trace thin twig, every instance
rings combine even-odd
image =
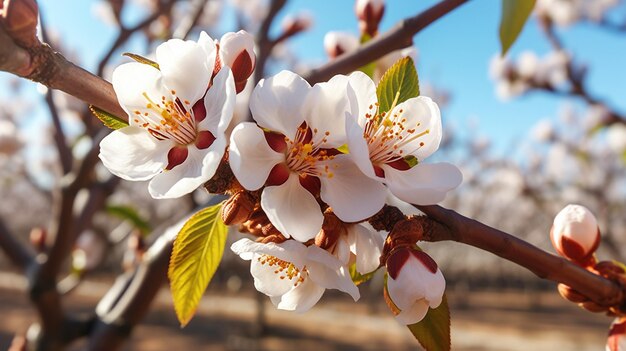
[[[15,237],[6,225],[2,219],[0,219],[0,246],[13,264],[22,270],[26,269],[32,260],[33,254],[28,251],[27,247],[15,239]]]
[[[469,0],[444,0],[417,15],[413,17],[405,19],[400,22],[391,30],[370,41],[355,51],[340,56],[321,67],[312,70],[303,76],[310,84],[328,80],[334,75],[339,74],[345,74],[353,71],[393,51],[408,47],[413,44],[413,36],[440,18],[468,1]]]
[[[191,5],[193,9],[183,19],[176,29],[174,30],[173,37],[180,39],[186,39],[197,24],[202,16],[209,0],[194,0]]]

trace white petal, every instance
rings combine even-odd
[[[428,133],[406,144],[400,148],[405,155],[414,155],[420,162],[429,156],[438,149],[442,136],[442,128],[440,111],[436,103],[427,97],[418,96],[397,105],[390,114],[391,116],[398,114],[400,118],[407,119],[404,123],[405,128],[409,129],[413,128],[416,131],[411,135],[418,135],[422,133]],[[399,113],[400,109],[404,112]]]
[[[309,261],[306,268],[309,270],[309,277],[318,285],[327,289],[336,289],[349,294],[356,301],[361,297],[358,289],[352,280],[347,269],[343,266],[335,270],[319,262]]]
[[[376,112],[376,104],[377,102],[376,87],[371,78],[362,72],[356,71],[349,76],[349,83],[348,96],[351,102],[351,108],[353,116],[361,127],[365,126],[366,119],[365,114],[370,112],[373,116]],[[371,105],[373,109],[369,109]]]
[[[324,288],[317,285],[309,279],[306,279],[295,288],[278,298],[273,298],[272,301],[278,309],[293,311],[300,313],[306,312],[318,302],[322,296],[325,290]]]
[[[300,185],[298,176],[293,172],[284,184],[277,186],[268,186],[263,190],[261,198],[261,206],[271,223],[286,237],[292,237],[298,241],[305,242],[314,238],[321,228],[323,221],[323,216],[317,200],[304,188]]]
[[[347,117],[346,124],[347,142],[350,156],[361,171],[368,177],[377,180],[383,180],[383,178],[379,177],[375,174],[374,168],[371,162],[367,143],[364,137],[363,138],[364,131],[363,127],[358,124],[354,118]]]
[[[436,306],[440,304],[445,287],[445,280],[439,269],[434,274],[420,262],[417,258],[410,256],[401,269],[395,280],[389,276],[387,283],[389,295],[393,301],[400,310],[404,310],[410,308],[417,300],[424,299]]]
[[[207,181],[212,178],[222,158],[226,146],[224,138],[217,138],[209,148],[200,150],[193,145],[188,145],[188,155],[184,162],[170,170],[162,172],[154,177],[149,185],[149,191],[152,197],[156,199],[171,198],[177,198],[187,194],[195,190]]]
[[[348,226],[348,232],[349,240],[352,244],[351,247],[356,256],[356,267],[358,273],[365,274],[372,272],[378,268],[380,263],[380,258],[384,241],[383,237],[379,233],[369,229],[361,225],[357,224],[355,225]]]
[[[423,319],[426,315],[429,309],[429,305],[426,301],[422,299],[417,301],[411,306],[407,309],[403,310],[397,315],[395,316],[398,321],[403,324],[407,325],[411,325],[417,323]]]
[[[338,238],[333,250],[333,255],[340,261],[342,265],[349,265],[351,256],[350,246],[344,235]]]
[[[245,260],[251,260],[254,254],[263,254],[273,256],[285,261],[293,263],[299,269],[303,268],[306,264],[306,260],[305,260],[307,252],[306,246],[299,242],[294,240],[288,240],[280,244],[272,243],[260,243],[247,239],[242,239],[231,245],[231,250]]]
[[[320,177],[321,185],[321,197],[326,203],[332,207],[333,211],[342,221],[349,222],[356,222],[370,217],[378,212],[384,206],[387,191],[385,186],[379,181],[370,178],[363,174],[348,155],[337,155],[329,164],[333,174],[332,178],[326,177]]]
[[[153,137],[145,130],[139,127],[129,126],[112,132],[103,139],[100,144],[100,152],[99,156],[106,168],[114,174],[121,178],[128,180],[146,180],[151,178],[160,172],[167,164],[167,155],[170,149],[174,144],[168,140],[160,141]]]
[[[241,30],[237,32],[227,32],[221,37],[219,43],[220,43],[219,54],[221,63],[226,66],[231,67],[241,52],[247,51],[253,61],[255,59],[254,50],[254,40],[253,36],[244,30]]]
[[[255,123],[245,122],[236,126],[231,135],[231,140],[229,152],[229,163],[234,174],[243,187],[249,190],[258,190],[266,181],[272,168],[277,164],[285,161],[285,155],[274,151],[268,144],[265,138],[264,133]]]
[[[156,58],[163,76],[163,83],[171,90],[175,90],[177,96],[182,100],[187,100],[193,103],[199,100],[205,93],[212,75],[215,62],[215,44],[210,41],[204,40],[200,43],[192,41],[185,41],[178,39],[171,39],[157,47],[156,52]]]
[[[325,138],[326,142],[322,146],[326,148],[338,148],[346,143],[345,130],[345,116],[350,104],[347,94],[348,76],[336,75],[330,81],[316,84],[310,89],[303,106],[302,110],[305,111],[305,118],[310,128],[319,130],[313,134],[313,141],[317,142]]]
[[[164,86],[162,82],[162,75],[160,71],[149,65],[136,62],[121,64],[114,71],[112,77],[112,83],[118,100],[121,106],[127,113],[131,117],[134,115],[134,111],[139,110],[143,112],[146,110],[146,106],[149,102],[144,95],[145,94],[154,100],[160,100],[162,95],[169,99],[171,94]],[[133,125],[134,121],[130,117],[130,124]]]
[[[423,205],[430,205],[443,201],[448,191],[457,187],[462,181],[462,175],[456,166],[448,163],[438,163],[434,164],[420,164],[406,171],[400,171],[386,165],[381,166],[384,170],[388,186],[392,193],[400,199],[412,204]]]
[[[204,103],[206,112],[206,117],[198,123],[199,130],[208,130],[216,136],[219,134],[223,134],[232,120],[236,97],[235,86],[232,74],[229,68],[223,68],[216,76],[211,87],[208,91],[204,99]]]
[[[288,71],[282,71],[276,75],[266,79],[261,80],[255,88],[250,99],[250,107],[254,120],[262,127],[274,131],[279,132],[292,139],[293,139],[298,128],[304,120],[304,116],[302,112],[302,106],[310,87],[306,81],[295,73]]]
[[[269,296],[280,296],[292,290],[300,277],[299,275],[290,276],[286,274],[276,273],[280,267],[275,264],[270,266],[268,259],[271,257],[255,254],[254,258],[251,261],[250,271],[254,279],[254,285],[257,290]]]

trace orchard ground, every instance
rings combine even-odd
[[[262,296],[266,322],[264,330],[258,327],[258,297],[251,287],[245,286],[237,292],[223,293],[228,290],[223,286],[210,286],[198,309],[198,313],[188,326],[181,330],[175,317],[168,288],[164,286],[145,321],[136,328],[124,350],[150,351],[181,350],[296,350],[300,351],[339,350],[419,350],[418,344],[407,330],[393,319],[381,298],[375,294],[368,294],[356,304],[346,295],[327,293],[320,303],[310,311],[302,315],[276,310],[266,297]],[[561,299],[555,291],[522,291],[518,290],[482,291],[462,291],[455,289],[448,292],[452,315],[452,349],[472,351],[563,350],[576,351],[603,349],[610,319],[602,315],[590,314]],[[15,331],[25,332],[29,325],[35,321],[36,315],[26,298],[24,291],[26,284],[22,276],[4,270],[0,275],[0,350],[8,349]],[[90,278],[71,293],[72,306],[68,306],[73,312],[88,313],[111,284],[110,277]],[[71,350],[81,350],[80,344],[75,344]]]

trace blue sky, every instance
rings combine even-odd
[[[538,119],[555,117],[564,100],[542,93],[535,93],[503,103],[496,97],[493,83],[488,76],[489,60],[500,50],[497,34],[500,10],[499,1],[489,0],[474,0],[462,6],[415,36],[415,43],[419,50],[418,72],[422,82],[427,81],[452,92],[452,102],[443,112],[445,123],[453,123],[458,130],[467,130],[468,121],[479,121],[479,135],[489,137],[500,150],[512,140],[525,137]],[[580,24],[574,27],[559,31],[567,47],[571,49],[576,58],[589,64],[591,68],[588,80],[589,89],[597,96],[608,101],[620,111],[626,112],[626,64],[626,35],[619,35],[588,24]],[[86,68],[93,69],[96,61],[104,53],[116,34],[113,29],[94,17],[91,10],[93,1],[65,0],[39,0],[47,24],[59,32],[64,44],[80,53]],[[279,15],[279,19],[287,13],[308,10],[314,15],[314,27],[291,42],[289,47],[306,61],[319,62],[325,59],[322,43],[323,35],[330,30],[342,30],[357,33],[357,24],[353,11],[354,2],[350,0],[320,1],[292,0]],[[389,29],[402,18],[413,15],[437,2],[429,0],[388,0],[386,13],[381,27],[382,31]],[[534,19],[531,19],[509,54],[515,56],[525,50],[532,50],[541,55],[549,51],[549,47]],[[233,22],[233,11],[226,11],[219,27],[228,30]],[[623,6],[616,11],[624,15],[626,10]],[[137,17],[137,13],[128,13],[128,17]],[[138,52],[144,49],[138,45]],[[0,90],[0,97],[6,93]]]

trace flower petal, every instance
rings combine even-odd
[[[268,186],[263,190],[261,198],[261,206],[271,223],[286,237],[292,237],[298,241],[305,242],[314,238],[321,228],[323,221],[323,216],[318,203],[311,193],[301,186],[298,175],[292,173],[286,182],[277,186]]]
[[[384,240],[382,236],[377,232],[359,224],[354,225],[348,226],[348,240],[351,244],[351,250],[356,256],[356,268],[358,273],[365,274],[372,272],[378,268],[380,263],[380,258],[382,251]]]
[[[325,290],[324,288],[317,285],[309,279],[307,278],[295,288],[283,295],[276,298],[272,298],[272,301],[278,309],[293,311],[297,313],[302,313],[311,309],[321,298]]]
[[[172,94],[163,85],[161,72],[155,68],[149,65],[136,62],[122,64],[115,69],[112,76],[112,83],[118,100],[121,106],[127,113],[131,117],[129,122],[131,125],[135,124],[133,117],[135,111],[147,111],[146,106],[149,102],[144,94],[154,100],[160,101],[162,95],[169,99]]]
[[[417,323],[423,319],[426,315],[429,309],[428,303],[423,299],[416,301],[413,305],[406,309],[402,310],[399,314],[395,316],[398,321],[403,324],[407,325],[411,325]]]
[[[163,81],[167,88],[176,92],[175,95],[181,99],[190,101],[192,104],[200,99],[205,93],[210,81],[215,63],[215,43],[205,34],[200,36],[199,42],[189,41],[185,41],[178,39],[172,39],[158,46],[156,50],[156,60],[159,64],[160,70],[163,76]],[[193,71],[192,75],[188,74]]]
[[[345,266],[334,266],[341,263],[338,259],[319,247],[313,245],[308,247],[308,257],[311,258],[307,263],[307,268],[309,272],[309,277],[318,285],[328,289],[337,289],[343,292],[350,294],[356,302],[361,297],[358,289],[352,280]]]
[[[292,290],[294,286],[300,278],[299,274],[293,275],[283,274],[279,266],[272,262],[272,256],[256,254],[255,255],[251,262],[250,272],[254,278],[254,285],[257,290],[269,296],[280,296]]]
[[[305,119],[310,127],[318,130],[318,132],[313,134],[313,141],[318,142],[325,138],[324,148],[338,148],[346,143],[345,136],[345,124],[346,112],[349,111],[350,103],[346,93],[348,82],[348,76],[336,75],[330,81],[316,84],[310,89],[305,101],[302,109],[305,113]]]
[[[364,175],[348,155],[337,155],[333,160],[329,162],[333,174],[332,178],[326,177],[321,177],[321,198],[332,207],[334,213],[344,222],[356,222],[370,217],[378,212],[384,205],[387,191],[385,186],[379,181],[370,178]]]
[[[462,175],[456,166],[448,163],[438,163],[434,164],[420,164],[406,171],[400,171],[386,165],[382,166],[385,172],[388,187],[395,196],[402,200],[412,204],[423,205],[430,205],[443,201],[448,191],[457,187],[462,181]]]
[[[236,241],[231,247],[231,250],[245,260],[251,260],[254,254],[263,254],[273,256],[285,261],[293,263],[297,268],[301,269],[305,266],[306,246],[299,242],[294,240],[288,240],[280,244],[272,243],[259,243],[246,238]]]
[[[99,156],[106,168],[118,177],[128,180],[146,180],[151,178],[164,169],[167,164],[167,156],[168,152],[174,144],[168,140],[159,141],[142,128],[134,126],[129,126],[112,132],[103,139],[100,144],[100,152]]]
[[[200,150],[192,144],[188,146],[188,155],[184,162],[170,170],[162,172],[154,177],[149,185],[149,191],[152,197],[156,199],[171,198],[177,198],[187,194],[193,191],[211,178],[214,174],[222,158],[226,146],[224,138],[217,138],[209,148]]]
[[[220,70],[213,80],[213,84],[207,93],[204,99],[204,104],[206,113],[206,117],[198,123],[199,130],[207,130],[215,135],[219,134],[223,134],[230,123],[232,119],[234,110],[236,93],[232,72],[227,66]]]
[[[377,102],[376,87],[371,78],[362,72],[356,71],[349,76],[349,82],[348,97],[351,103],[351,114],[362,128],[363,126],[364,128],[366,120],[365,115],[367,113],[376,114],[376,104]]]
[[[254,120],[262,127],[274,131],[279,132],[288,137],[293,139],[298,128],[304,120],[304,116],[302,112],[302,106],[310,87],[306,81],[295,73],[288,71],[282,71],[276,75],[266,79],[261,80],[255,88],[250,99],[250,107]]]
[[[231,135],[231,142],[229,152],[229,163],[234,174],[243,187],[249,190],[258,190],[266,181],[272,168],[277,164],[286,160],[284,154],[274,151],[268,144],[265,138],[264,133],[255,123],[245,122],[237,126],[233,131]]]
[[[442,138],[442,127],[440,111],[436,103],[427,97],[421,96],[409,99],[404,102],[399,104],[391,111],[390,115],[393,116],[397,114],[398,118],[407,119],[403,123],[406,129],[416,129],[412,135],[416,135],[425,134],[407,143],[400,147],[404,155],[413,155],[421,162],[437,150]]]
[[[370,159],[369,151],[367,143],[364,137],[363,138],[364,131],[363,127],[358,124],[355,119],[348,116],[346,119],[346,124],[347,142],[350,156],[359,169],[368,177],[374,179],[382,181],[383,179],[375,174],[374,168]]]

